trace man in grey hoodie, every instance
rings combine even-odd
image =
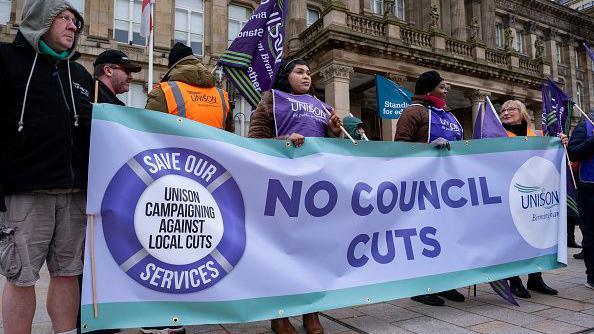
[[[39,278],[39,271],[45,262],[51,275],[47,296],[47,307],[55,333],[76,333],[76,314],[80,303],[77,276],[82,273],[82,248],[86,226],[85,199],[93,79],[83,66],[74,62],[76,44],[83,25],[82,17],[69,2],[61,0],[26,0],[23,6],[22,22],[13,43],[0,43],[0,96],[3,106],[0,110],[0,185],[6,196],[6,213],[0,216],[0,273],[7,278],[2,297],[2,310],[4,333],[9,334],[30,333],[36,306],[34,286]]]

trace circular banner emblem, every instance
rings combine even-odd
[[[238,263],[245,249],[245,213],[242,195],[236,182],[228,171],[212,158],[194,151],[178,148],[165,148],[144,151],[135,156],[119,169],[109,184],[104,195],[101,209],[103,230],[107,245],[114,259],[123,271],[140,284],[150,289],[167,293],[191,293],[209,288],[225,277]]]
[[[537,249],[545,249],[556,245],[558,237],[558,225],[560,221],[560,195],[559,188],[560,174],[551,161],[540,157],[531,157],[515,173],[510,185],[509,194],[510,208],[514,223],[518,231],[526,242]]]

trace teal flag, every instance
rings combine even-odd
[[[409,106],[412,101],[412,95],[409,91],[390,80],[376,74],[376,89],[378,108],[378,114],[381,118],[392,119],[398,119],[406,107]]]

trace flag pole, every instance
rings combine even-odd
[[[570,173],[574,186],[574,187],[577,191],[577,185],[573,170],[571,167],[571,163],[572,163],[569,157],[567,149],[567,145],[563,144],[566,158],[568,167],[569,167]]]
[[[149,46],[148,74],[147,87],[148,92],[150,92],[152,88],[153,84],[153,74],[154,52],[154,34],[153,23],[154,7],[154,3],[152,0],[150,3],[150,11],[151,15],[150,20]]]
[[[574,108],[578,108],[577,109],[590,123],[594,125],[594,123],[584,111],[576,104],[574,104]]]

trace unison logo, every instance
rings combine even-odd
[[[516,183],[514,186],[520,193],[525,193],[521,196],[522,200],[522,208],[526,209],[543,207],[547,209],[551,209],[555,206],[559,205],[559,193],[557,190],[553,191],[547,191],[539,186],[533,187],[521,185]]]
[[[525,241],[535,248],[544,249],[551,247],[557,244],[558,225],[560,221],[560,196],[559,192],[560,178],[559,173],[551,161],[540,157],[531,157],[515,173],[509,188],[509,201],[512,218],[517,229]]]

